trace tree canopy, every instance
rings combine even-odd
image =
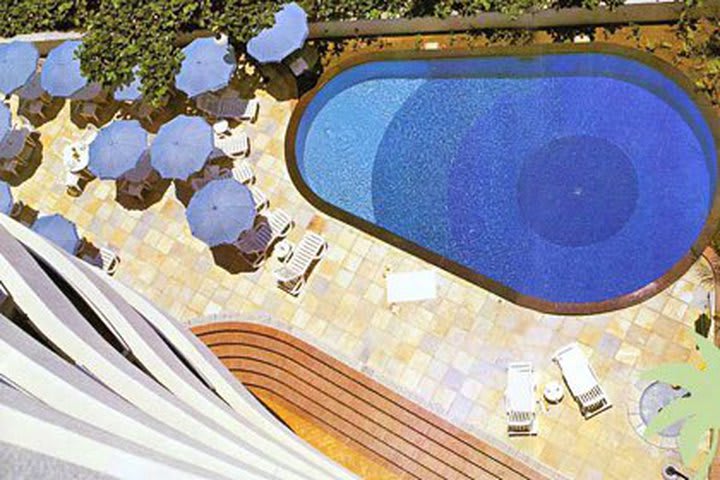
[[[0,36],[5,37],[35,32],[75,30],[86,33],[79,53],[83,73],[90,79],[111,88],[129,84],[137,73],[141,79],[144,98],[160,103],[171,89],[182,60],[178,37],[200,29],[227,34],[238,52],[243,52],[245,43],[262,29],[272,25],[274,13],[288,0],[5,0],[0,3]],[[472,15],[487,11],[499,11],[514,15],[533,8],[579,6],[591,8],[598,4],[600,0],[298,0],[312,20],[346,20],[427,16]],[[623,0],[609,0],[608,4],[615,5]]]

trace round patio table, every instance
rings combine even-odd
[[[544,397],[548,402],[552,404],[556,404],[562,401],[564,397],[564,390],[562,386],[558,381],[552,381],[547,383],[544,389],[543,393]]]
[[[86,169],[89,163],[89,150],[87,146],[74,144],[65,147],[63,151],[63,162],[71,173],[78,173]]]

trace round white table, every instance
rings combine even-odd
[[[279,261],[284,261],[289,257],[292,252],[293,248],[292,244],[288,240],[283,240],[276,245],[274,251]]]
[[[555,381],[551,381],[544,386],[543,395],[547,402],[552,404],[556,404],[562,401],[564,397],[564,391],[563,387],[559,382]]]
[[[89,163],[89,150],[87,146],[82,146],[75,144],[66,146],[63,150],[63,162],[70,172],[74,173],[78,173],[86,169]]]
[[[218,135],[226,135],[230,133],[229,122],[225,120],[221,120],[213,124],[213,129],[215,134]]]

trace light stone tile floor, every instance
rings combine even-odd
[[[289,240],[296,241],[308,230],[320,231],[331,244],[328,255],[313,272],[305,292],[296,299],[277,289],[272,273],[277,261],[272,259],[255,273],[231,274],[215,265],[207,246],[191,236],[182,207],[171,188],[161,201],[143,212],[126,210],[114,201],[115,185],[107,181],[93,181],[79,199],[66,196],[63,185],[62,146],[80,136],[80,131],[71,123],[67,104],[57,119],[40,128],[45,160],[33,177],[12,191],[17,198],[43,213],[60,213],[76,223],[89,241],[115,249],[123,260],[116,277],[140,291],[186,324],[199,317],[233,312],[286,329],[438,413],[468,431],[538,461],[574,480],[660,478],[660,466],[669,459],[677,461],[675,453],[651,446],[636,434],[627,416],[639,372],[662,362],[688,360],[695,355],[690,330],[695,319],[705,306],[707,293],[696,267],[674,285],[641,305],[608,314],[581,317],[546,315],[517,306],[440,270],[437,300],[404,305],[394,314],[385,303],[384,273],[388,267],[397,272],[434,268],[422,261],[316,211],[300,195],[290,181],[284,162],[284,130],[295,102],[279,103],[260,92],[261,108],[259,122],[248,127],[253,147],[250,160],[256,172],[259,187],[267,193],[272,207],[285,209],[297,222]],[[561,379],[549,356],[558,348],[574,340],[582,344],[615,407],[586,422],[571,399],[542,410],[538,438],[510,439],[505,435],[503,395],[508,361],[532,360],[539,375],[539,390],[547,381]]]

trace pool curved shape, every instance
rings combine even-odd
[[[685,272],[706,246],[717,219],[717,123],[708,102],[692,94],[687,80],[672,67],[644,53],[607,45],[580,50],[576,47],[491,51],[493,55],[471,56],[467,53],[395,52],[362,56],[338,68],[311,94],[303,98],[293,114],[285,145],[291,178],[304,196],[325,212],[522,305],[553,313],[591,313],[611,310],[636,303],[661,290]]]

